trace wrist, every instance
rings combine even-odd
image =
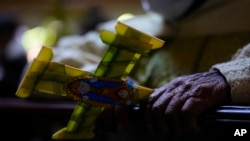
[[[223,86],[224,90],[222,91],[225,92],[226,96],[226,100],[225,101],[226,103],[230,103],[231,101],[231,88],[228,82],[227,81],[226,77],[217,69],[215,68],[214,68],[209,71],[215,74],[217,78],[219,77],[222,81],[221,82]]]

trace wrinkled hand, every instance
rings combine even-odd
[[[230,89],[224,78],[222,76],[217,70],[212,70],[207,72],[184,76],[179,77],[171,81],[158,89],[154,90],[156,91],[150,95],[146,112],[146,118],[148,126],[152,133],[159,134],[173,133],[179,135],[192,135],[199,132],[199,127],[197,121],[198,117],[202,114],[203,111],[218,105],[224,104],[229,101],[230,93]]]

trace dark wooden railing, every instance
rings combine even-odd
[[[33,99],[31,100],[15,98],[0,98],[0,114],[1,112],[0,121],[0,131],[2,138],[8,138],[9,140],[13,140],[17,139],[22,140],[31,140],[40,139],[48,141],[51,140],[51,135],[57,130],[65,126],[72,113],[76,103],[74,101],[62,100],[39,100]],[[248,132],[248,137],[250,134],[250,106],[229,105],[225,105],[208,111],[203,114],[200,119],[200,124],[202,128],[202,133],[200,137],[203,139],[228,139],[235,138],[234,134],[237,129],[246,129]],[[238,137],[237,139],[243,139]],[[139,120],[135,118],[134,120]]]

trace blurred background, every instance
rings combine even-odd
[[[39,0],[35,1],[29,0],[20,1],[14,0],[8,1],[0,1],[0,30],[1,34],[0,67],[0,88],[2,92],[1,96],[15,97],[15,93],[22,76],[25,74],[26,69],[29,64],[36,56],[42,46],[53,47],[54,61],[60,62],[71,66],[91,71],[95,69],[107,47],[102,43],[99,37],[99,31],[104,28],[113,30],[117,19],[121,20],[130,18],[136,15],[142,15],[146,13],[141,0],[129,0],[125,1],[107,0],[104,1],[100,0]],[[147,29],[156,30],[151,26],[155,26],[154,23],[148,26],[148,21],[144,22],[148,17],[144,18],[139,18],[133,22],[133,25],[137,24],[137,27],[142,27],[142,30]]]
[[[109,19],[116,18],[122,14],[127,12],[137,14],[144,13],[141,6],[141,0],[128,0],[124,1],[120,0],[104,0],[106,1],[98,0],[38,0],[34,1],[30,0],[25,0],[21,1],[15,0],[10,0],[8,1],[0,1],[0,7],[1,11],[7,10],[11,10],[17,13],[23,23],[29,26],[35,26],[39,25],[47,19],[51,17],[55,17],[59,19],[64,20],[70,23],[70,25],[75,25],[86,16],[87,12],[91,7],[96,6],[100,8],[105,14]]]
[[[142,9],[140,0],[128,0],[124,1],[110,0],[37,0],[1,0],[0,3],[0,37],[1,41],[0,58],[0,91],[0,111],[1,115],[0,120],[1,130],[0,128],[1,140],[5,138],[9,140],[16,139],[30,141],[47,141],[51,139],[51,135],[57,130],[65,126],[71,114],[75,104],[73,101],[58,101],[54,102],[42,101],[33,101],[18,99],[15,95],[20,79],[22,72],[28,63],[35,57],[38,50],[43,45],[51,47],[56,46],[57,43],[62,37],[67,36],[82,35],[95,28],[98,23],[117,18],[124,14],[140,14],[145,12]],[[97,34],[93,39],[100,38]],[[83,37],[78,40],[84,40]],[[74,39],[70,39],[70,42]]]
[[[154,58],[154,54],[151,54],[152,60],[156,60],[156,64],[160,59],[164,65],[156,69],[152,66],[152,79],[148,79],[151,83],[154,79],[157,84],[161,84],[156,78],[163,75],[170,78],[180,74],[206,70],[215,62],[227,60],[231,57],[229,55],[250,41],[250,28],[249,7],[250,1],[246,0],[232,1],[234,0],[211,0],[207,1],[191,0],[178,0],[176,5],[172,5],[173,0],[148,0],[152,3],[157,2],[156,9],[163,7],[167,7],[163,13],[168,12],[170,15],[163,15],[165,19],[162,25],[162,16],[146,14],[147,4],[142,6],[142,2],[147,0],[6,0],[0,0],[0,6],[0,99],[0,123],[1,127],[0,132],[1,135],[0,140],[6,138],[9,140],[44,141],[49,141],[53,133],[67,124],[75,105],[74,101],[61,99],[58,101],[41,100],[37,99],[27,100],[20,99],[15,96],[16,89],[25,71],[27,66],[37,54],[42,45],[53,47],[54,51],[54,61],[59,62],[90,71],[93,71],[100,60],[107,47],[99,40],[99,31],[101,27],[113,28],[117,18],[119,20],[131,18],[135,16],[134,20],[127,20],[128,23],[141,30],[163,38],[168,43],[166,47],[159,51],[153,52],[160,57]],[[249,116],[246,118],[245,110],[249,114],[249,108],[235,108],[227,107],[224,114],[214,110],[205,125],[207,130],[208,136],[220,134],[223,138],[236,129],[240,127],[237,121],[235,125],[235,116],[242,124],[249,123]],[[177,67],[170,61],[165,63],[163,58],[168,57],[168,52],[170,57],[174,54],[173,58],[177,60]],[[141,62],[142,68],[149,65],[147,58]],[[136,114],[132,124],[138,124],[140,117]],[[217,122],[218,115],[223,115],[222,120],[227,122]],[[139,134],[139,140],[148,138],[143,134]],[[228,122],[233,117],[233,125],[231,126]],[[117,139],[112,137],[111,139],[107,138],[106,140],[112,141]],[[138,131],[142,130],[143,126],[139,125]],[[169,73],[161,73],[167,70],[171,72]],[[224,57],[225,52],[226,51],[228,56]],[[143,78],[148,76],[142,74]],[[231,128],[227,128],[224,123],[230,127]],[[216,130],[215,126],[220,128]],[[159,27],[163,25],[165,28]],[[138,140],[134,136],[133,139]],[[99,139],[104,141],[104,138]]]
[[[39,0],[35,1],[29,0],[20,1],[16,0],[12,0],[8,1],[0,1],[0,12],[6,12],[11,13],[16,16],[22,26],[26,27],[26,33],[28,32],[22,39],[22,44],[26,50],[38,45],[44,44],[52,47],[61,36],[83,33],[87,30],[91,28],[93,29],[94,23],[98,23],[102,22],[106,20],[115,19],[124,14],[140,14],[144,13],[141,4],[141,0],[129,0],[125,1],[107,0],[104,1],[100,0]]]

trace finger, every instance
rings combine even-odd
[[[154,125],[154,129],[158,132],[162,134],[167,132],[168,130],[166,123],[165,112],[175,93],[173,92],[169,92],[171,93],[164,92],[164,94],[163,94],[156,100],[152,106],[152,114],[153,114],[152,116],[154,124],[152,125]]]
[[[148,101],[151,106],[162,94],[171,92],[173,90],[177,87],[177,84],[175,83],[168,83],[163,86],[157,89],[155,89],[155,90],[150,96]]]
[[[198,118],[207,106],[206,102],[200,99],[196,98],[189,98],[185,103],[182,108],[181,111],[181,117],[182,129],[184,134],[189,135],[196,134],[200,132],[200,128],[199,128],[197,120]]]
[[[182,91],[178,91],[180,92],[175,92],[175,93],[171,100],[167,106],[165,112],[165,119],[168,127],[171,133],[172,132],[176,134],[181,134],[181,129],[180,116],[180,112],[182,108],[184,103],[185,103],[183,98],[182,97]]]
[[[159,87],[161,88],[155,89],[155,91],[149,96],[148,103],[149,105],[153,105],[154,102],[165,92],[165,88],[163,87]]]
[[[145,120],[148,127],[149,132],[152,134],[158,133],[162,133],[166,132],[167,128],[166,127],[165,121],[164,114],[165,109],[171,99],[172,95],[167,94],[169,93],[163,92],[155,102],[152,104],[149,103],[146,108],[145,113]]]

